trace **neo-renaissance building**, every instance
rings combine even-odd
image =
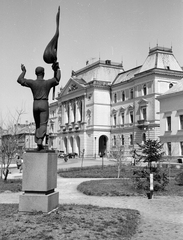
[[[123,68],[122,63],[115,63],[108,60],[104,61],[99,59],[98,61],[92,63],[88,63],[81,69],[72,73],[72,75],[63,89],[60,90],[56,102],[50,104],[49,135],[49,147],[69,153],[75,153],[80,154],[85,149],[85,156],[94,157],[104,153],[108,153],[115,150],[122,145],[126,152],[136,147],[136,143],[141,143],[148,138],[153,139],[157,139],[160,134],[160,126],[159,101],[155,98],[168,90],[171,84],[176,84],[183,76],[183,72],[173,53],[172,48],[166,48],[158,46],[150,49],[147,57],[142,65],[126,71]]]

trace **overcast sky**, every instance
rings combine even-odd
[[[32,114],[32,94],[30,89],[23,87],[17,83],[17,78],[21,72],[20,67],[21,63],[25,64],[27,70],[26,77],[35,79],[35,68],[42,65],[45,69],[45,79],[51,78],[53,74],[51,66],[43,61],[43,53],[46,46],[55,33],[56,25],[56,15],[59,5],[61,9],[60,20],[60,33],[58,45],[58,59],[62,72],[62,78],[60,84],[56,89],[57,93],[61,86],[64,87],[71,75],[72,70],[76,71],[85,66],[87,60],[93,58],[105,60],[110,59],[115,62],[123,62],[124,69],[126,70],[143,64],[149,52],[149,48],[155,47],[158,42],[158,46],[173,47],[173,52],[180,65],[183,66],[183,0],[0,0],[0,104],[0,116],[5,122],[11,112],[12,115],[16,109],[24,108],[26,113],[21,120],[23,124],[26,120],[33,121]]]

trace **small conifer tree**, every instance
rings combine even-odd
[[[164,151],[162,151],[163,147],[163,145],[160,141],[156,140],[153,140],[149,139],[143,144],[137,144],[139,147],[142,154],[139,159],[139,160],[143,159],[144,162],[147,162],[151,172],[152,165],[152,162],[156,162],[157,163],[161,159],[164,154]]]

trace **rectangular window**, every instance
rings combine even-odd
[[[132,100],[134,96],[134,92],[132,88],[130,91],[130,97]]]
[[[117,124],[116,119],[116,114],[114,114],[113,118],[114,122],[114,126],[116,126],[116,122]]]
[[[124,135],[122,135],[121,138],[121,143],[123,147],[124,145]]]
[[[124,113],[121,113],[121,123],[123,126],[125,122],[124,121]]]
[[[143,94],[144,96],[147,95],[147,87],[145,83],[143,86]]]
[[[133,111],[130,111],[130,123],[133,123]]]
[[[125,101],[125,92],[123,90],[122,95],[122,101]]]
[[[115,92],[114,97],[114,103],[117,103],[117,94]]]
[[[169,117],[171,116],[167,117],[167,131],[171,131],[171,117]]]
[[[180,142],[180,155],[183,155],[183,142]]]
[[[54,133],[54,123],[52,121],[50,127],[50,132],[53,133]]]
[[[171,156],[171,142],[167,142],[168,157],[169,156]]]
[[[181,115],[179,116],[180,120],[180,130],[183,130],[183,115]]]
[[[133,145],[133,134],[130,134],[130,143],[128,144]]]
[[[114,136],[113,139],[113,146],[116,146],[116,136]]]
[[[141,110],[142,116],[142,120],[147,120],[147,111],[146,107],[143,107]]]

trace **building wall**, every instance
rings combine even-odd
[[[183,115],[183,109],[182,105],[183,99],[183,92],[179,92],[179,93],[174,94],[171,96],[165,95],[165,97],[164,98],[160,100],[160,122],[161,126],[160,133],[160,139],[164,144],[164,148],[166,155],[170,155],[170,153],[168,150],[168,143],[171,143],[171,154],[174,158],[175,162],[180,156],[182,158],[181,148],[180,143],[183,142],[183,129],[181,129],[180,122],[180,115]],[[171,117],[171,130],[168,129],[167,118],[167,117]]]

